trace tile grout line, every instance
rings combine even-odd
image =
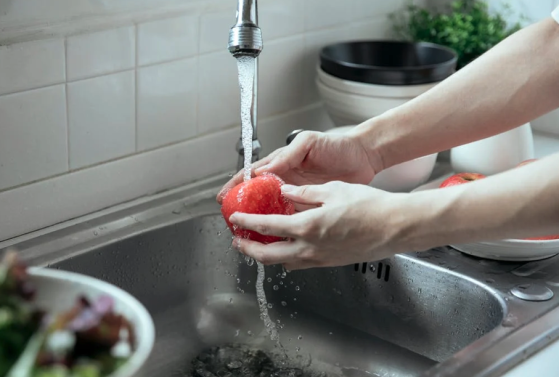
[[[194,142],[198,139],[201,139],[236,130],[241,125],[237,124],[236,125],[213,131],[203,133],[190,138],[174,141],[164,145],[134,153],[129,154],[104,161],[70,170],[65,172],[56,174],[43,178],[24,183],[14,186],[2,189],[0,189],[0,194],[8,191],[15,190],[34,184],[65,176],[69,174],[79,173],[84,171],[104,165],[132,158],[146,154],[163,150],[167,148],[174,147],[184,143]],[[292,110],[267,117],[263,119],[261,123],[275,121],[284,117],[299,116],[307,112],[313,111],[321,106],[320,102],[317,102]]]
[[[197,20],[198,21],[197,28],[197,44],[196,67],[196,92],[197,90],[196,97],[196,120],[195,125],[196,129],[195,131],[195,135],[199,136],[201,127],[200,122],[201,117],[200,115],[201,89],[200,84],[201,86],[200,73],[200,52],[201,48],[202,24],[202,13],[199,13]]]
[[[66,174],[71,170],[71,144],[70,137],[71,133],[70,126],[70,121],[69,114],[70,116],[69,103],[69,97],[68,74],[68,38],[64,38],[64,46],[65,82],[65,89],[66,111],[66,134],[67,138],[66,142],[67,146],[67,169]]]
[[[135,57],[134,78],[135,86],[134,84],[135,100],[135,145],[135,153],[139,153],[139,126],[138,122],[139,106],[139,49],[139,25],[135,24],[134,26],[135,34]]]

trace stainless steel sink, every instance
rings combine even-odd
[[[206,347],[235,343],[248,345],[279,356],[286,352],[292,365],[334,376],[497,376],[559,337],[558,258],[528,263],[502,263],[474,258],[445,247],[420,253],[412,252],[378,262],[324,269],[317,269],[285,273],[279,266],[266,267],[265,290],[271,307],[268,312],[278,324],[282,348],[270,339],[260,318],[255,292],[256,268],[237,253],[229,249],[231,238],[214,199],[216,191],[225,181],[220,177],[112,209],[33,235],[3,243],[0,247],[15,247],[29,263],[83,273],[108,281],[130,292],[146,305],[156,322],[157,342],[152,356],[141,376],[189,376],[190,361]],[[516,288],[519,296],[538,301],[525,301],[510,292]]]

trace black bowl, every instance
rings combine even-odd
[[[416,43],[410,42],[386,41],[359,41],[340,43],[324,47],[320,53],[321,68],[327,73],[341,79],[358,82],[381,85],[417,85],[442,81],[455,72],[457,63],[457,55],[452,49],[432,43],[420,42]]]

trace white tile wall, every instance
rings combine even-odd
[[[144,150],[187,139],[197,134],[197,118],[198,62],[196,58],[184,60],[142,68],[138,72],[138,150]]]
[[[0,240],[143,195],[234,168],[237,160],[235,145],[240,135],[239,118],[240,101],[236,62],[226,50],[229,29],[235,22],[236,2],[231,0],[185,1],[118,0],[105,4],[76,0],[67,11],[66,26],[52,34],[37,23],[38,35],[50,35],[49,39],[0,46],[0,213],[10,213],[10,219],[0,217]],[[315,66],[319,49],[326,44],[344,40],[383,37],[388,29],[387,12],[397,9],[404,1],[358,0],[259,0],[259,15],[265,46],[260,59],[259,95],[259,133],[265,154],[284,144],[287,133],[296,128],[327,129],[332,125],[322,108],[314,86]],[[64,11],[60,4],[51,4],[56,10],[55,14],[37,4],[37,18],[33,19],[23,8],[0,8],[0,28],[10,27],[10,40],[16,40],[17,26],[28,26],[48,16],[59,20]],[[107,19],[83,19],[88,15],[108,14]],[[118,16],[127,8],[126,21]],[[138,14],[133,13],[133,4],[137,4]]]
[[[383,0],[356,0],[355,2],[353,19],[358,19],[373,18],[381,14],[387,14],[396,11],[406,4],[407,4],[407,0],[393,0],[389,1]]]
[[[314,30],[326,28],[343,24],[348,24],[354,14],[355,1],[323,0],[306,0],[304,3],[306,30]]]
[[[197,55],[199,40],[198,36],[199,30],[198,17],[194,14],[181,17],[158,20],[145,23],[138,26],[138,65],[144,65],[153,64]]]
[[[0,46],[0,95],[65,82],[65,59],[64,44],[63,40],[57,40],[50,40],[36,41],[7,46]]]
[[[304,82],[303,77],[305,44],[304,36],[298,36],[279,40],[268,43],[266,53],[261,53],[259,71],[261,72],[259,86],[259,104],[258,108],[259,116],[263,118],[300,107],[303,102],[304,94]]]
[[[65,89],[64,84],[0,97],[1,134],[0,141],[0,190],[45,178],[58,174],[66,172],[68,168],[67,131]]]
[[[236,62],[226,50],[214,53],[200,56],[199,61],[200,72],[199,73],[199,127],[201,132],[205,131],[209,132],[232,126],[238,124],[240,120],[239,105],[240,107],[240,97]]]
[[[205,12],[200,16],[200,53],[202,54],[217,51],[222,51],[227,48],[229,29],[235,24],[236,2],[234,1],[230,1],[222,8]]]
[[[67,40],[67,72],[69,81],[106,74],[128,69],[135,68],[135,29],[131,26],[87,34],[69,37]]]
[[[135,152],[135,80],[133,70],[75,82],[68,84],[68,107],[70,162],[70,168],[75,169],[127,155]]]

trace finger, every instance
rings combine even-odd
[[[279,155],[283,152],[286,147],[283,147],[276,150],[271,153],[265,158],[259,161],[253,165],[255,175],[261,175],[265,173],[270,171],[267,170],[267,168],[272,161]]]
[[[332,185],[325,184],[323,185],[313,185],[295,186],[286,184],[281,187],[283,195],[296,203],[308,205],[320,206],[331,196],[332,190]]]
[[[234,175],[222,188],[217,195],[216,199],[219,204],[221,204],[224,198],[228,191],[237,185],[243,182],[244,178],[244,169],[242,169]],[[255,170],[260,166],[267,165],[273,157],[274,152],[267,157],[254,163],[253,164],[251,170],[251,177],[255,177]]]
[[[219,204],[222,204],[223,199],[228,192],[234,187],[243,181],[244,173],[244,169],[242,169],[242,170],[235,174],[223,187],[219,192],[217,195],[216,199]]]
[[[235,213],[228,219],[232,224],[244,229],[251,230],[263,235],[269,235],[278,237],[295,238],[298,228],[298,222],[295,218],[299,215],[293,215],[289,216],[285,215],[264,215],[240,213]]]
[[[295,213],[296,212],[303,212],[307,211],[311,209],[315,209],[321,207],[318,205],[311,204],[313,205],[311,205],[299,203],[294,202]]]
[[[288,263],[293,263],[297,258],[300,253],[300,245],[296,242],[289,241],[277,242],[267,245],[246,239],[236,238],[233,243],[233,246],[243,254],[252,258],[265,265],[281,264]]]
[[[269,163],[256,170],[257,175],[267,172],[280,175],[299,166],[305,159],[310,149],[310,145],[312,144],[312,140],[316,138],[317,132],[304,131],[296,137],[290,145],[282,148],[278,152]]]
[[[304,262],[298,261],[296,262],[291,262],[293,263],[288,262],[283,264],[284,268],[288,271],[304,270],[307,269],[319,267],[320,266],[316,266],[313,264],[308,262]]]

